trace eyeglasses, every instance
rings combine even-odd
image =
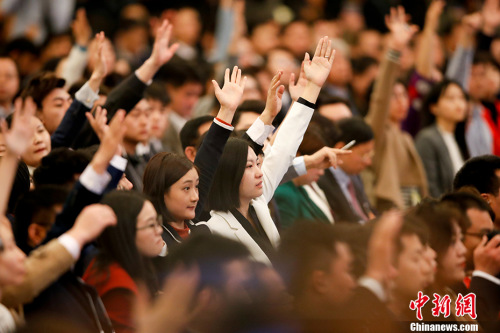
[[[163,225],[162,215],[158,215],[156,219],[150,219],[147,221],[151,221],[153,222],[149,224],[141,227],[136,228],[136,230],[143,230],[151,228],[154,229],[157,227],[162,227]]]

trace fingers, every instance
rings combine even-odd
[[[269,90],[271,91],[275,91],[278,87],[280,83],[280,79],[283,73],[283,71],[278,71],[274,77],[272,79]]]
[[[323,38],[321,38],[318,43],[314,54],[314,57],[319,56],[317,57],[321,56],[321,51],[323,43]]]
[[[334,152],[338,155],[344,155],[351,154],[352,152],[352,150],[344,150],[335,148],[331,148],[333,151]]]
[[[331,41],[331,40],[326,37],[327,39],[327,41],[326,46],[327,44],[325,55],[326,57],[330,57],[332,52]]]
[[[245,75],[241,81],[240,86],[243,90],[245,86],[247,81],[247,77]]]
[[[234,66],[233,69],[231,76],[231,82],[233,82],[233,84],[236,80],[238,69],[238,67],[236,66]]]
[[[488,248],[495,248],[499,246],[500,244],[500,235],[495,235],[491,240],[487,241],[486,246]],[[486,239],[488,238],[485,235]]]
[[[295,74],[293,73],[291,73],[289,79],[289,86],[293,87],[294,85],[295,87]]]
[[[329,57],[329,63],[332,64],[335,58],[336,50],[332,50],[332,51]]]
[[[22,108],[22,112],[21,114],[26,117],[30,117],[35,115],[36,111],[36,105],[32,97],[27,97],[24,102],[24,107]]]
[[[285,90],[285,86],[284,85],[280,85],[277,90],[277,97],[281,99]]]
[[[229,81],[230,83],[230,69],[228,68],[226,68],[225,73],[224,80],[224,84],[228,83]]]
[[[221,89],[216,80],[212,80],[212,84],[213,84],[216,95],[221,91]]]

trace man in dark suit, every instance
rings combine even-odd
[[[342,156],[342,163],[336,169],[332,168],[325,170],[325,174],[319,179],[318,184],[325,193],[329,204],[332,209],[335,220],[341,222],[356,222],[363,223],[375,217],[375,213],[368,200],[364,190],[364,187],[359,175],[364,169],[371,165],[374,149],[374,137],[372,129],[360,118],[355,117],[341,120],[337,123],[340,133],[339,137],[335,144],[334,148],[341,148],[348,143],[355,139],[356,143],[351,148],[352,154]]]

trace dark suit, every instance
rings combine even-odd
[[[454,177],[454,170],[450,155],[445,143],[441,135],[438,130],[437,125],[434,124],[420,131],[415,140],[415,146],[422,160],[427,177],[430,195],[437,198],[446,192],[451,191]]]
[[[130,75],[111,91],[103,108],[107,109],[107,115],[108,121],[113,117],[118,109],[124,109],[128,114],[143,97],[143,94],[147,86],[147,85],[138,79],[135,73]],[[84,148],[100,142],[87,120],[72,145],[73,148]]]
[[[317,183],[324,192],[328,202],[333,212],[334,218],[336,222],[359,222],[363,220],[353,209],[349,201],[345,196],[340,186],[335,177],[329,169],[326,169],[324,174]],[[364,191],[364,188],[359,176],[350,176],[352,182],[354,186],[357,199],[366,216],[371,216],[370,212],[375,215],[374,210],[370,204]]]
[[[70,147],[75,139],[75,135],[81,130],[86,120],[85,113],[91,110],[82,103],[75,98],[72,103],[66,112],[61,122],[51,137],[51,143],[52,149],[59,147]]]

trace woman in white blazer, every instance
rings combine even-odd
[[[274,143],[262,164],[259,158],[250,147],[247,142],[241,139],[230,139],[225,148],[220,161],[209,196],[208,207],[211,211],[211,219],[206,223],[212,232],[240,242],[247,246],[254,260],[267,264],[271,264],[274,251],[280,239],[278,231],[271,217],[267,204],[271,199],[277,187],[293,160],[314,111],[315,104],[321,88],[330,72],[333,61],[334,52],[331,48],[331,43],[328,37],[324,37],[319,41],[313,60],[306,54],[304,61],[304,72],[307,83],[300,96],[290,109],[278,132]]]

